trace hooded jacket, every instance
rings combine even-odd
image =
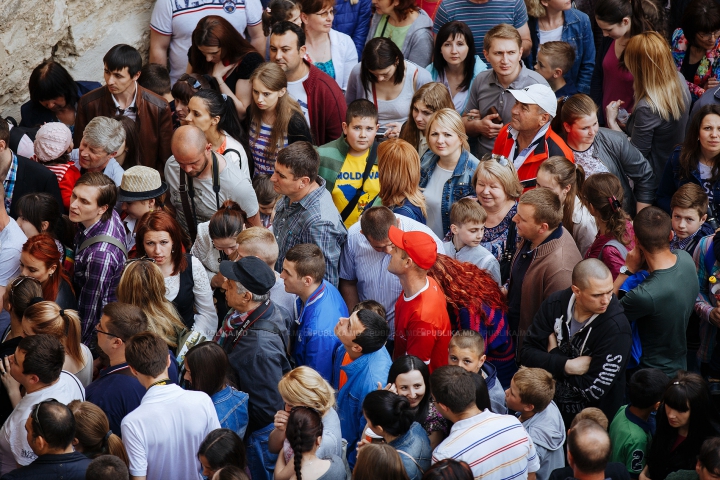
[[[573,417],[586,407],[599,407],[608,418],[612,418],[622,404],[625,387],[625,365],[629,356],[632,342],[630,325],[618,300],[614,295],[606,311],[587,320],[571,339],[569,335],[570,316],[576,298],[569,288],[550,295],[542,304],[534,319],[519,353],[519,361],[524,366],[542,368],[550,372],[557,381],[554,399],[568,426]],[[565,363],[569,360],[581,356],[592,356],[589,370],[583,375],[565,375]],[[559,346],[548,352],[548,336],[554,332]]]
[[[552,472],[556,469],[564,467],[565,463],[565,455],[562,447],[566,438],[563,420],[558,408],[554,402],[550,402],[544,410],[535,414],[530,418],[521,423],[530,436],[534,444],[540,460],[540,469],[536,473],[537,480],[547,480]]]

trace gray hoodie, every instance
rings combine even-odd
[[[534,415],[529,419],[521,423],[531,438],[534,444],[540,460],[540,468],[536,473],[536,480],[548,480],[553,470],[564,467],[565,463],[564,453],[562,447],[566,437],[565,427],[561,414],[553,400],[545,410]]]
[[[423,9],[419,9],[419,15],[414,22],[410,25],[403,44],[400,48],[405,59],[418,65],[423,68],[429,65],[432,59],[434,44],[434,40],[432,32],[433,22],[429,16]],[[366,43],[374,38],[379,25],[381,25],[381,31],[387,20],[383,15],[377,13],[373,15],[367,38]]]

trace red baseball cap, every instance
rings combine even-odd
[[[428,271],[435,263],[437,258],[437,245],[431,236],[424,232],[416,231],[405,232],[392,225],[389,230],[388,237],[395,246],[405,251],[413,261],[421,268]]]

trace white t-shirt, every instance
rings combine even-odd
[[[451,178],[453,171],[444,169],[436,165],[435,169],[432,174],[425,188],[424,193],[426,199],[427,221],[427,226],[430,227],[437,237],[441,239],[444,238],[446,232],[443,231],[442,220],[442,194],[445,183]]]
[[[17,464],[25,466],[33,462],[37,457],[27,442],[27,433],[25,429],[26,422],[34,406],[41,401],[52,398],[66,404],[74,400],[85,401],[85,391],[79,380],[69,372],[62,371],[57,382],[41,390],[27,394],[23,397],[0,429],[0,454],[1,468],[0,475],[4,475],[17,468]]]
[[[310,125],[310,121],[308,113],[308,96],[306,91],[302,83],[308,79],[309,73],[301,79],[293,82],[287,82],[288,86],[288,92],[292,98],[296,100],[299,104],[308,123]]]
[[[549,31],[539,30],[539,41],[541,45],[547,42],[554,41],[561,41],[562,35],[563,25],[557,28]]]
[[[188,59],[188,52],[192,44],[192,33],[201,19],[210,15],[220,16],[231,23],[240,34],[245,36],[246,27],[261,24],[263,8],[260,0],[157,0],[152,13],[150,27],[157,33],[171,37],[169,52],[170,76],[173,85],[186,70]]]
[[[201,467],[196,455],[202,442],[211,431],[221,428],[213,402],[206,393],[194,391],[185,391],[176,384],[152,386],[147,392],[138,407],[124,418],[121,424],[123,444],[126,448],[130,464],[129,472],[132,476],[145,477],[149,480],[201,480]]]

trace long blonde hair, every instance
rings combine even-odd
[[[159,267],[150,261],[141,260],[130,263],[126,266],[117,288],[117,297],[119,302],[131,304],[141,308],[145,313],[148,319],[148,329],[163,338],[168,345],[173,348],[177,347],[177,334],[185,328],[173,304],[165,298],[165,288],[164,277]]]
[[[298,103],[287,93],[279,98],[275,108],[276,112],[275,120],[272,126],[270,138],[266,151],[266,158],[274,158],[282,144],[278,145],[288,133],[288,127],[293,114],[297,113],[304,119],[303,113]],[[268,62],[257,67],[250,77],[251,86],[256,78],[268,89],[273,92],[278,92],[287,88],[287,78],[285,72],[275,62]],[[253,100],[250,104],[250,112],[251,124],[254,128],[253,140],[256,143],[260,134],[262,119],[262,113]]]
[[[381,143],[378,147],[378,174],[380,186],[379,196],[383,204],[389,208],[401,206],[406,199],[413,205],[421,209],[423,215],[427,217],[425,197],[419,186],[420,178],[420,160],[417,150],[407,141],[400,139],[391,139]]]
[[[419,146],[421,132],[418,128],[413,117],[413,110],[416,103],[420,101],[424,103],[428,109],[434,112],[444,108],[454,108],[453,102],[447,87],[437,82],[432,82],[424,85],[417,90],[412,98],[408,119],[403,126],[399,137],[412,145],[416,150]]]
[[[678,76],[669,45],[661,35],[652,31],[646,31],[631,38],[624,52],[624,60],[627,67],[634,78],[633,84],[635,103],[645,98],[652,111],[666,121],[679,119],[685,110],[683,90],[687,88]]]
[[[302,406],[309,407],[315,410],[322,416],[330,410],[335,405],[335,395],[334,391],[330,385],[318,372],[311,368],[306,366],[302,366],[294,369],[284,375],[278,383],[278,390],[283,399],[294,406]]]
[[[427,121],[426,136],[428,136],[433,125],[436,123],[441,127],[445,128],[454,132],[460,139],[464,150],[469,151],[468,136],[466,133],[462,118],[458,112],[452,108],[444,108],[435,112]]]
[[[66,354],[75,361],[84,365],[84,360],[81,347],[81,327],[80,318],[76,310],[63,310],[54,301],[41,301],[27,308],[24,313],[23,320],[31,327],[34,334],[48,334],[58,339],[64,345]]]

